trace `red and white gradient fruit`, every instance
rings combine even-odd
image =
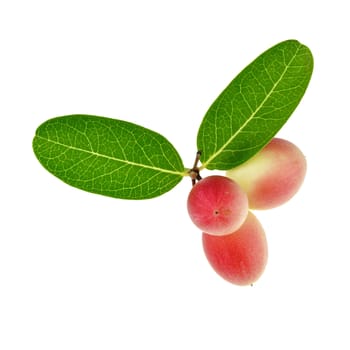
[[[190,191],[187,202],[188,213],[194,224],[202,231],[215,235],[222,235],[227,234],[236,230],[242,225],[246,218],[248,213],[248,199],[246,194],[236,182],[224,176],[214,175],[205,178],[196,183]]]
[[[226,172],[226,175],[238,183],[248,195],[250,209],[268,209],[276,207],[283,204],[293,197],[302,184],[305,176],[307,167],[305,157],[298,147],[292,143],[286,140],[278,138],[274,138],[256,155],[241,165],[233,169]]]
[[[202,241],[205,254],[210,264],[213,268],[221,277],[230,282],[237,285],[249,285],[254,283],[262,274],[267,263],[268,255],[268,250],[266,238],[263,228],[257,218],[250,212],[249,213],[246,220],[243,224],[237,231],[227,235],[219,236],[203,233],[202,237]]]

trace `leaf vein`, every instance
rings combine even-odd
[[[187,175],[184,170],[183,172],[179,171],[175,171],[158,167],[144,164],[142,164],[125,159],[122,159],[113,157],[93,151],[91,151],[77,147],[65,144],[38,135],[35,136],[46,141],[66,148],[72,150],[77,151],[99,157],[126,164],[133,166],[154,170],[160,172],[176,175],[180,175],[183,176]]]

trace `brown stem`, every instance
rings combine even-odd
[[[200,149],[198,152],[197,150],[196,156],[193,167],[189,171],[189,175],[192,181],[192,185],[193,187],[196,183],[196,181],[200,181],[202,178],[200,175],[200,171],[198,165],[199,160],[200,160],[201,153]]]

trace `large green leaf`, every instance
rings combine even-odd
[[[230,169],[248,160],[270,141],[272,137],[276,134],[288,119],[299,103],[308,85],[313,69],[313,56],[308,48],[295,40],[289,40],[280,43],[266,51],[249,65],[233,80],[213,103],[206,114],[200,126],[197,137],[197,148],[202,151],[201,160],[203,168],[225,170]]]
[[[185,170],[181,159],[176,150],[167,139],[155,132],[140,126],[124,121],[89,115],[69,115],[48,120],[38,127],[33,142],[33,149],[38,159],[46,169],[66,183],[86,191],[108,196],[127,199],[144,199],[158,196],[172,189],[187,174]]]

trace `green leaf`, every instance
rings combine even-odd
[[[182,177],[186,175],[182,161],[176,150],[169,141],[159,134],[143,127],[124,121],[89,115],[70,115],[51,119],[40,125],[36,132],[33,142],[34,153],[42,165],[50,172],[68,184],[86,191],[112,197],[127,199],[144,199],[158,196],[168,191],[181,181]]]
[[[295,40],[289,40],[280,43],[266,51],[243,70],[226,88],[214,102],[206,114],[200,126],[197,137],[197,148],[202,151],[201,160],[202,164],[201,168],[228,170],[248,160],[267,144],[286,122],[301,100],[311,78],[313,67],[313,56],[308,48]]]

